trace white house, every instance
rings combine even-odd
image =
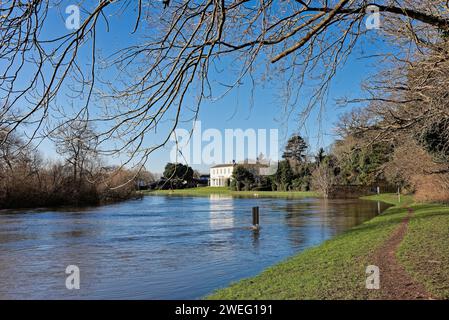
[[[210,168],[210,186],[215,187],[220,187],[227,186],[233,172],[235,164],[231,163],[232,164],[222,164],[216,165]]]
[[[228,183],[232,176],[234,168],[236,165],[236,163],[231,163],[229,164],[222,164],[216,165],[210,168],[210,186],[215,187],[219,187],[228,186]],[[243,162],[245,163],[239,163],[239,165],[243,165],[247,168],[257,176],[263,176],[268,175],[271,173],[269,165],[260,163],[259,162],[253,163]]]

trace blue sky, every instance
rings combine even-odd
[[[254,103],[251,108],[251,84],[246,78],[242,85],[220,100],[215,102],[206,101],[201,107],[199,119],[202,123],[202,129],[213,128],[220,130],[241,128],[242,129],[279,129],[279,146],[281,150],[283,145],[291,134],[299,133],[306,138],[310,145],[310,152],[314,153],[320,146],[327,147],[335,140],[334,125],[337,121],[339,116],[349,110],[336,108],[335,99],[345,96],[353,97],[362,95],[360,88],[361,82],[373,73],[372,59],[360,59],[366,54],[372,54],[385,48],[381,37],[376,40],[377,31],[372,31],[374,36],[370,36],[370,40],[374,39],[374,43],[366,41],[359,45],[346,63],[344,67],[339,70],[331,85],[326,110],[319,121],[317,109],[311,114],[305,127],[299,127],[298,116],[302,104],[306,102],[308,98],[304,92],[301,97],[296,110],[286,120],[278,97],[280,93],[280,84],[267,82],[256,88],[254,95]],[[105,33],[105,27],[99,29],[97,46],[104,53],[111,52],[120,47],[131,44],[135,41],[139,41],[139,37],[131,34],[134,24],[135,16],[128,11],[128,16],[110,17],[110,31]],[[151,172],[162,172],[165,165],[169,160],[169,153],[173,145],[169,143],[166,147],[152,154],[146,166]],[[64,28],[64,12],[63,7],[59,14],[56,9],[49,21],[49,27],[43,32],[50,36],[66,32]],[[42,152],[48,157],[55,157],[56,155],[50,143],[44,143],[41,147]],[[150,134],[146,139],[150,141],[158,141],[164,137],[160,134]],[[124,155],[117,158],[104,159],[109,163],[116,164],[124,160]],[[208,170],[206,165],[194,165],[193,167],[203,172]],[[219,75],[223,81],[231,80],[225,72]],[[191,128],[191,123],[181,123],[179,127],[189,129]],[[90,52],[86,50],[79,54],[89,56]],[[71,103],[70,98],[66,97],[67,103]],[[225,63],[222,68],[226,70]]]

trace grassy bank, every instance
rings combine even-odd
[[[449,299],[449,207],[436,204],[414,206],[415,216],[410,221],[407,233],[398,251],[398,257],[400,262],[412,277],[424,285],[429,292],[435,297]]]
[[[212,299],[362,299],[377,298],[378,291],[365,289],[366,276],[365,272],[366,266],[370,265],[370,258],[378,247],[389,238],[392,232],[396,229],[407,214],[406,206],[411,206],[416,213],[410,221],[408,232],[398,251],[398,258],[415,280],[423,283],[429,292],[436,298],[449,298],[449,239],[447,231],[449,227],[449,207],[442,205],[414,205],[411,197],[402,197],[400,204],[396,195],[385,195],[366,197],[366,199],[381,200],[395,205],[379,216],[319,246],[307,250],[279,264],[268,269],[254,278],[245,279],[215,293],[207,298]]]
[[[361,197],[361,199],[368,200],[377,201],[381,201],[395,206],[404,207],[413,204],[413,196],[409,195],[401,195],[399,199],[398,194],[394,194],[390,193],[388,194],[384,194],[368,196]]]
[[[315,192],[298,192],[294,191],[290,192],[272,191],[234,191],[230,190],[226,187],[200,187],[198,188],[181,189],[173,190],[159,190],[147,192],[146,194],[155,195],[170,195],[199,196],[222,195],[236,196],[249,197],[272,197],[293,198],[316,197],[320,195]]]

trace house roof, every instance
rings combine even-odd
[[[215,168],[230,167],[235,165],[231,163],[229,164],[219,164],[211,167],[211,168]]]

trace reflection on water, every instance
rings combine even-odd
[[[265,268],[308,247],[315,245],[372,217],[387,206],[373,202],[357,200],[290,199],[255,199],[226,197],[215,195],[209,198],[189,197],[149,197],[139,200],[102,207],[79,210],[0,211],[0,298],[59,298],[64,299],[79,298],[168,299],[199,298],[236,280],[257,274]],[[71,264],[79,266],[81,273],[81,290],[68,291],[65,287],[65,267]],[[260,206],[261,231],[257,232],[250,230],[252,206]]]
[[[210,195],[209,202],[209,223],[212,230],[220,229],[233,228],[234,227],[233,200],[231,196],[226,196],[215,194]]]

